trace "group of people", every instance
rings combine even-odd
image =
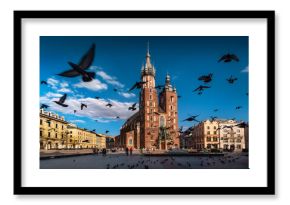
[[[130,155],[132,155],[133,149],[132,147],[128,148],[127,146],[125,150],[126,152],[127,157],[128,156],[130,152]]]
[[[133,148],[131,146],[129,149],[127,146],[125,150],[127,157],[130,153],[131,156],[133,152]],[[101,152],[103,156],[106,156],[107,152],[106,148],[102,148],[104,149],[101,149]],[[93,153],[97,154],[98,156],[99,150],[98,148],[97,148],[93,148]]]
[[[107,151],[106,148],[102,148],[104,149],[101,149],[101,152],[103,156],[106,156]],[[97,148],[93,148],[93,153],[94,153],[98,155],[99,151],[99,149]]]

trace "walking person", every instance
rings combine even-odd
[[[104,148],[103,147],[102,152],[103,156],[106,156],[106,149]]]
[[[132,157],[132,151],[133,151],[132,147],[130,147],[130,154]]]
[[[129,153],[129,150],[127,146],[125,150],[127,157]]]

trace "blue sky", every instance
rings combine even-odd
[[[201,115],[196,119],[201,120],[214,116],[225,119],[235,118],[239,120],[248,121],[248,77],[248,36],[232,36],[219,37],[210,36],[200,37],[196,36],[188,37],[137,36],[119,37],[74,37],[42,36],[40,40],[40,80],[46,80],[49,85],[40,85],[40,103],[44,103],[50,106],[48,110],[56,112],[80,127],[94,129],[100,134],[110,129],[110,135],[118,135],[120,128],[126,119],[135,113],[127,109],[131,104],[138,102],[139,90],[128,93],[128,89],[136,82],[140,80],[140,70],[145,61],[147,42],[150,42],[151,61],[156,69],[156,85],[164,84],[166,72],[171,76],[171,82],[177,89],[178,95],[183,96],[178,100],[179,126],[189,127],[194,124],[181,121],[191,115]],[[92,43],[96,44],[95,58],[90,69],[97,73],[94,81],[87,83],[81,82],[81,77],[68,78],[55,75],[70,68],[67,61],[78,63],[83,54],[89,49]],[[208,85],[212,87],[204,91],[202,95],[192,92],[195,88],[205,83],[198,80],[198,76],[213,73],[213,80]],[[227,63],[217,62],[220,57],[227,53],[235,53],[241,61]],[[67,101],[70,107],[64,108],[52,102],[64,94],[68,94]],[[239,79],[233,84],[229,84],[226,80],[231,74]],[[88,104],[88,108],[80,111],[80,102]],[[104,105],[110,101],[114,106],[110,109]],[[235,106],[242,106],[241,110],[236,110]],[[93,98],[97,96],[101,97],[100,101]],[[213,109],[220,109],[214,113]],[[77,113],[72,113],[75,108]],[[114,87],[119,91],[113,91]],[[120,119],[115,118],[120,115]]]

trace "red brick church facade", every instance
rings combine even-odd
[[[148,48],[146,56],[146,62],[144,66],[142,66],[141,73],[141,81],[146,81],[140,90],[139,99],[139,111],[133,115],[125,122],[120,131],[120,135],[118,141],[120,147],[132,147],[136,149],[144,148],[151,150],[159,149],[166,150],[172,148],[179,148],[180,144],[179,140],[178,123],[178,111],[177,106],[178,100],[176,88],[171,85],[170,78],[168,74],[165,79],[165,83],[160,90],[156,88],[155,79],[156,71],[154,65],[151,64],[151,57]]]

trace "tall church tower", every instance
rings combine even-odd
[[[158,113],[158,95],[157,91],[155,87],[155,75],[156,71],[154,67],[151,63],[151,58],[149,50],[149,44],[148,46],[146,56],[146,60],[145,67],[143,64],[141,71],[141,81],[146,82],[142,87],[140,91],[139,107],[140,117],[140,146],[143,148],[149,148],[149,149],[157,147],[158,137],[159,122]]]
[[[172,86],[170,81],[170,77],[167,73],[165,80],[165,84],[164,87],[162,91],[159,95],[159,106],[163,109],[166,114],[166,128],[169,132],[170,138],[167,143],[166,146],[166,150],[168,146],[175,147],[180,147],[179,133],[178,130],[178,106],[177,102],[178,100],[176,88]]]

